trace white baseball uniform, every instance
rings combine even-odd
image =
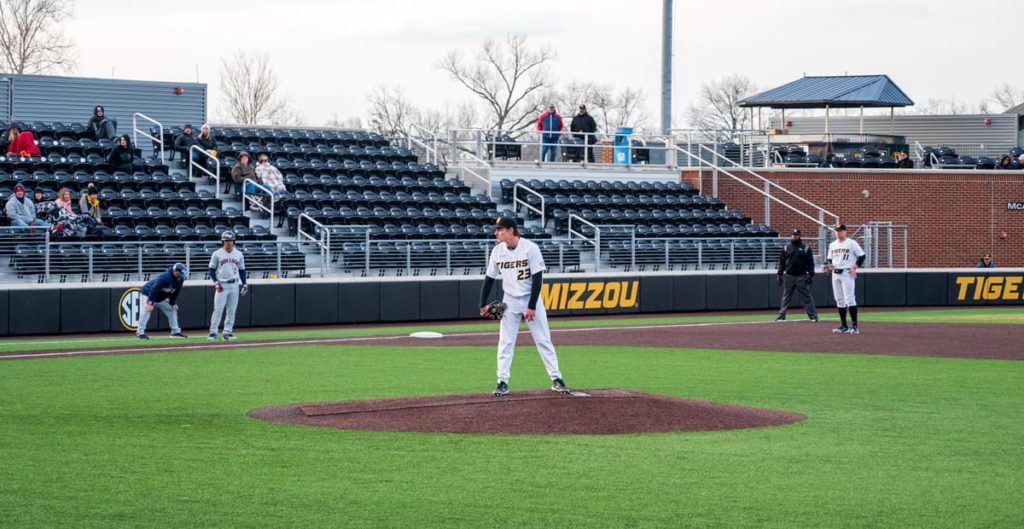
[[[833,266],[832,281],[833,292],[837,307],[841,308],[857,306],[855,291],[855,281],[850,272],[851,267],[855,266],[858,258],[866,254],[858,243],[848,236],[844,241],[836,240],[829,244],[828,255],[828,262]]]
[[[217,280],[223,289],[215,293],[214,302],[214,309],[211,320],[209,334],[216,334],[223,314],[224,318],[223,334],[233,334],[233,328],[238,301],[241,276],[245,269],[244,258],[243,254],[235,247],[229,253],[223,247],[215,251],[211,257],[209,268],[215,272]]]
[[[505,243],[500,243],[491,251],[486,274],[490,278],[501,279],[504,293],[503,301],[508,306],[501,321],[497,357],[497,377],[499,381],[508,382],[520,323],[527,308],[533,283],[533,275],[545,271],[546,267],[539,248],[536,244],[521,237],[515,248],[508,248]],[[538,298],[533,321],[526,322],[542,360],[551,379],[561,378],[556,352],[550,337],[550,332],[542,299]]]

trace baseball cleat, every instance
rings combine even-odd
[[[552,380],[552,385],[551,389],[554,391],[567,394],[572,393],[565,385],[563,379],[557,378]]]
[[[816,317],[809,317],[809,321],[813,323],[816,323],[820,320]]]
[[[784,322],[786,319],[786,315],[784,314],[779,314],[775,319],[774,321],[777,322]]]
[[[136,336],[138,340],[148,340],[151,338],[144,334],[140,334]]]
[[[223,336],[223,340],[228,341],[236,340],[237,338],[231,333],[224,333]]]
[[[499,381],[495,389],[492,393],[493,396],[499,397],[503,396],[508,395],[509,391],[508,384],[503,381]]]
[[[172,333],[170,334],[170,338],[181,339],[188,338],[188,336],[180,332],[176,332],[178,333]]]
[[[848,333],[849,329],[846,325],[840,327],[833,330],[833,334],[843,334]]]
[[[215,341],[217,338],[217,334],[215,333],[210,333],[208,336],[208,341]]]
[[[849,334],[859,334],[859,330],[858,326],[855,324],[846,332]]]

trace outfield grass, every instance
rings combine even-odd
[[[7,527],[603,527],[1022,527],[1024,518],[1021,440],[1024,436],[1024,362],[985,360],[606,347],[562,347],[559,352],[568,382],[585,387],[619,387],[805,413],[807,421],[783,427],[743,431],[622,436],[534,437],[351,432],[264,423],[245,418],[246,410],[271,404],[490,390],[493,382],[493,347],[436,348],[305,346],[144,355],[65,358],[0,364],[0,526]],[[514,362],[512,388],[541,387],[547,380],[535,352],[526,347]]]
[[[282,330],[239,329],[239,339],[251,341],[261,340],[405,335],[418,331],[433,331],[445,333],[484,331],[497,331],[497,325],[492,322],[478,323],[436,324],[425,323],[385,327],[371,327],[301,328]],[[978,307],[961,309],[901,310],[867,309],[861,312],[860,319],[863,323],[878,322],[923,323],[983,323],[1024,324],[1024,311],[1014,307]],[[153,332],[148,343],[135,339],[134,334],[67,337],[55,336],[43,339],[10,338],[5,340],[0,339],[0,352],[5,352],[82,348],[127,347],[164,347],[170,344],[201,343],[206,337],[205,331],[189,332],[193,337],[186,342],[169,339],[164,332]],[[747,313],[706,315],[699,314],[681,315],[634,316],[611,319],[571,318],[554,318],[551,322],[552,328],[607,327],[623,326],[754,321],[770,321],[776,314],[769,311],[762,314]],[[822,321],[839,321],[834,309],[822,309],[820,316]],[[797,320],[805,317],[799,308],[790,312],[790,318]]]

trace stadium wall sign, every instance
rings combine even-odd
[[[1012,201],[1007,203],[1007,210],[1016,211],[1024,211],[1024,202],[1020,201]]]
[[[374,280],[365,278],[330,280],[254,280],[250,295],[240,297],[236,321],[237,330],[261,326],[336,325],[359,323],[469,320],[478,318],[481,278],[397,278]],[[607,274],[591,276],[580,274],[554,274],[546,279],[541,295],[551,317],[570,317],[625,313],[668,313],[741,310],[766,310],[766,318],[777,310],[781,294],[773,271],[718,271],[710,272]],[[43,335],[98,332],[127,332],[136,330],[141,307],[140,291],[131,284],[48,285],[26,284],[0,289],[0,335]],[[856,283],[858,303],[868,310],[875,307],[970,305],[1024,305],[1024,269],[969,269],[863,270]],[[180,323],[183,329],[198,330],[208,326],[213,306],[213,289],[201,282],[186,285],[178,299]],[[819,308],[834,307],[830,285],[825,277],[813,281],[812,293]],[[168,330],[167,320],[158,310],[148,329],[158,336]],[[492,291],[492,300],[501,295],[498,287]]]

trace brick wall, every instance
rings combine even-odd
[[[990,252],[999,267],[1024,267],[1024,210],[1007,210],[1007,202],[1024,202],[1024,173],[1000,171],[925,171],[781,169],[760,171],[761,175],[815,204],[837,214],[845,224],[859,224],[874,221],[888,221],[908,225],[909,267],[955,267],[975,265],[983,253]],[[764,197],[721,173],[718,179],[718,196],[727,206],[742,209],[759,223],[764,222]],[[798,226],[806,232],[817,233],[813,223],[778,204],[772,204],[771,225],[781,233]],[[696,187],[700,184],[697,170],[683,170],[682,177]],[[711,194],[712,172],[706,169],[703,173],[704,193]],[[747,181],[763,190],[763,184],[748,176]],[[733,171],[738,177],[745,173]]]

